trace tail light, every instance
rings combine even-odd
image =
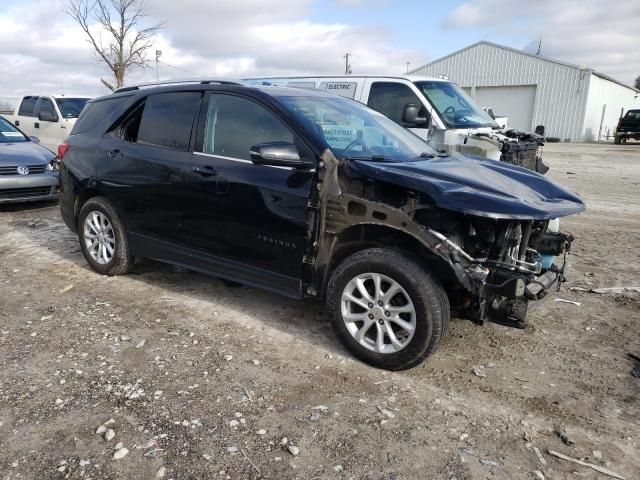
[[[71,146],[67,143],[63,143],[58,146],[58,158],[61,162],[62,160],[69,149],[70,147]]]

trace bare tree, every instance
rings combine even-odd
[[[131,69],[147,67],[149,60],[145,54],[152,46],[152,39],[163,24],[157,24],[141,28],[148,11],[144,0],[69,0],[65,5],[65,11],[84,31],[98,61],[105,63],[114,75],[116,88],[123,86],[125,75]],[[100,28],[100,33],[90,31],[93,24],[97,24]]]

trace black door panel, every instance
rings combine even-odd
[[[255,165],[250,162],[211,157],[195,154],[193,158],[194,164],[205,163],[213,165],[219,173],[214,180],[190,173],[189,177],[191,185],[190,191],[192,207],[185,212],[184,222],[181,226],[184,230],[192,248],[211,254],[217,255],[283,274],[299,276],[304,252],[308,195],[310,190],[313,173]]]
[[[164,148],[124,142],[114,139],[104,139],[100,145],[100,150],[104,152],[104,160],[99,164],[98,175],[99,182],[109,198],[113,200],[123,216],[129,230],[172,241],[179,241],[180,237],[177,228],[180,219],[187,205],[188,193],[185,171],[190,165],[191,153],[179,152]]]

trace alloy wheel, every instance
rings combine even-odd
[[[112,260],[115,253],[116,241],[114,229],[106,215],[102,212],[98,211],[92,211],[86,217],[84,223],[83,235],[86,248],[93,259],[99,264],[103,265],[108,264]]]
[[[416,311],[413,303],[408,293],[398,282],[383,274],[369,272],[361,274],[349,281],[343,291],[341,298],[341,309],[342,319],[347,329],[354,339],[362,346],[374,352],[385,354],[395,353],[403,349],[411,342],[416,328]]]

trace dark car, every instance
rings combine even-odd
[[[27,136],[7,120],[0,116],[0,203],[35,201],[45,200],[54,201],[58,198],[58,164],[56,155]]]
[[[625,115],[621,117],[618,123],[614,139],[614,143],[619,144],[624,143],[631,138],[636,140],[640,140],[640,108],[635,110],[628,110]]]
[[[529,302],[541,299],[562,279],[564,264],[553,265],[553,257],[566,253],[571,236],[546,230],[550,219],[581,212],[586,207],[577,195],[536,173],[498,161],[438,153],[418,137],[374,110],[354,101],[321,92],[277,87],[253,87],[231,82],[214,80],[166,85],[128,87],[88,103],[67,141],[61,147],[61,213],[68,226],[78,234],[82,252],[93,269],[107,276],[128,273],[135,257],[151,258],[296,298],[324,297],[338,336],[355,355],[374,366],[398,370],[416,365],[434,351],[447,332],[451,306],[460,314],[481,323],[491,319],[521,325]]]

